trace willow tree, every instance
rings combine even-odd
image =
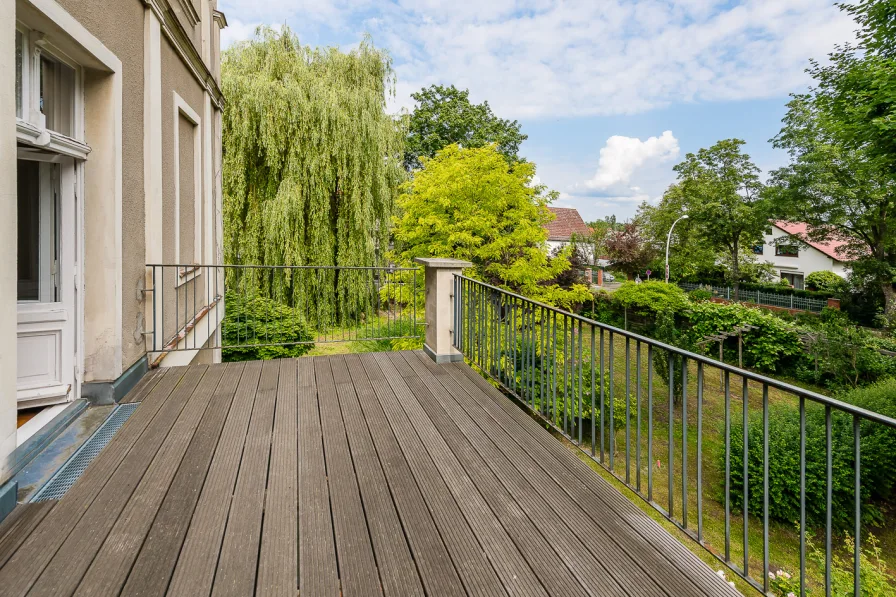
[[[342,266],[368,266],[381,264],[388,240],[388,229],[397,188],[404,176],[401,164],[404,134],[402,124],[386,113],[386,97],[394,93],[394,75],[389,56],[365,40],[352,52],[304,46],[288,28],[277,31],[262,26],[253,39],[236,45],[224,53],[222,64],[222,86],[226,99],[223,121],[224,254],[227,264]],[[254,292],[308,310],[308,297],[313,297],[312,319],[322,323],[352,320],[370,308],[372,274],[347,270],[246,270],[238,282],[241,292]]]

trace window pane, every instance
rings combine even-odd
[[[70,137],[73,133],[72,128],[74,104],[74,70],[67,65],[47,57],[41,57],[41,110],[46,118],[46,128]]]
[[[18,173],[18,253],[17,257],[18,279],[18,289],[17,298],[21,301],[39,301],[39,286],[40,282],[39,269],[39,199],[40,193],[39,162],[18,160]]]
[[[16,107],[16,116],[20,118],[24,118],[23,113],[23,47],[23,37],[21,32],[16,30],[15,43],[16,41],[15,53],[16,77],[15,81]]]

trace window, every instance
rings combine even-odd
[[[759,255],[763,255],[764,251],[764,245],[762,244],[757,244],[752,247],[752,250],[754,254]]]
[[[59,170],[57,164],[25,160],[17,160],[17,225],[18,235],[17,267],[18,275],[17,300],[22,301],[55,302],[59,300],[57,283],[58,251],[59,246],[58,221],[59,216],[58,195]]]
[[[45,128],[67,136],[73,136],[75,71],[71,67],[43,53],[40,60],[40,110],[45,115]]]
[[[776,245],[776,256],[793,257],[798,257],[798,247],[795,245]]]

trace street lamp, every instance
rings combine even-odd
[[[678,222],[684,219],[687,219],[689,215],[685,214],[680,217],[674,221],[668,233],[667,240],[665,258],[665,282],[668,283],[669,281],[669,249],[671,240],[671,236],[675,226]]]

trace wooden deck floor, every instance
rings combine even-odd
[[[419,352],[405,352],[187,367],[151,372],[126,399],[142,404],[60,502],[20,506],[0,528],[0,593],[4,595],[273,595],[304,596],[523,595],[632,595],[639,596],[736,595],[725,582],[524,413],[464,364],[437,366]]]

